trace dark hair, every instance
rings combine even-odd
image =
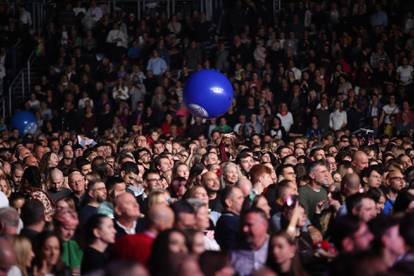
[[[97,237],[94,234],[94,229],[99,228],[100,228],[105,218],[109,218],[108,216],[101,214],[96,214],[94,215],[88,219],[84,227],[84,236],[85,242],[88,246],[89,245],[95,241]]]
[[[405,214],[400,223],[400,228],[399,230],[400,234],[403,238],[406,244],[411,247],[414,247],[414,230],[413,232],[414,226],[414,212],[409,212]]]
[[[274,251],[272,247],[272,240],[277,237],[281,237],[285,238],[288,243],[292,246],[296,246],[296,241],[289,236],[285,231],[281,231],[272,235],[269,242],[267,258],[266,265],[268,267],[278,275],[282,274],[282,272],[280,266],[275,261]],[[289,275],[300,276],[308,275],[307,274],[303,268],[298,254],[297,249],[292,260],[290,270],[287,274]]]
[[[410,204],[410,203],[414,201],[414,193],[413,195],[410,191],[410,189],[403,189],[405,190],[401,190],[398,194],[393,207],[393,211],[394,213],[405,212]]]
[[[38,167],[34,166],[28,166],[24,171],[22,178],[22,182],[27,187],[42,188],[42,184],[40,171]]]
[[[360,222],[358,218],[354,217],[355,216],[345,215],[347,216],[342,216],[335,219],[329,232],[330,232],[331,240],[334,244],[338,250],[342,250],[342,241],[347,237],[351,236],[357,232],[360,227],[361,222]]]
[[[206,251],[201,254],[199,258],[199,262],[200,268],[204,275],[207,276],[212,276],[216,275],[216,273],[225,267],[230,265],[230,259],[228,255],[224,252],[222,251]]]
[[[171,253],[169,250],[169,246],[170,236],[174,233],[179,233],[185,237],[184,233],[180,230],[172,228],[174,229],[169,229],[162,232],[158,235],[154,242],[152,246],[152,250],[151,255],[148,262],[149,266],[150,274],[153,276],[158,276],[169,275],[172,273],[168,271],[171,266]]]
[[[44,206],[43,205],[40,201],[36,200],[30,200],[25,203],[22,208],[21,213],[21,218],[25,226],[25,227],[33,225],[45,220],[44,210]]]

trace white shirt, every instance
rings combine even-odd
[[[284,128],[286,132],[289,132],[291,127],[292,126],[294,122],[293,117],[291,113],[292,112],[288,112],[285,116],[282,116],[279,112],[277,115],[280,119],[281,120],[281,124]]]
[[[406,65],[408,66],[399,66],[397,69],[397,73],[399,74],[399,78],[402,83],[402,84],[407,85],[411,83],[412,81],[414,68],[410,65]]]
[[[347,124],[347,115],[345,111],[341,111],[337,110],[335,111],[330,113],[329,124],[330,128],[331,128],[336,131],[340,129]]]

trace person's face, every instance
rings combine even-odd
[[[23,173],[25,171],[18,169],[14,171],[12,178],[14,183],[18,185],[19,184],[20,184],[22,179]]]
[[[404,188],[405,184],[404,177],[401,172],[397,171],[395,172],[390,172],[389,176],[388,177],[388,183],[389,187],[395,191],[400,191]]]
[[[160,164],[159,167],[160,171],[164,173],[170,171],[171,169],[171,163],[169,159],[167,158],[163,158],[160,160]]]
[[[381,186],[382,180],[383,179],[381,174],[376,171],[372,171],[369,177],[368,178],[368,186],[371,188],[379,188]]]
[[[373,236],[368,227],[366,223],[362,222],[361,222],[360,226],[357,232],[352,236],[353,244],[353,249],[356,251],[360,251],[369,249],[371,241],[373,240]]]
[[[113,244],[115,241],[116,230],[114,227],[114,225],[113,220],[108,217],[109,218],[104,218],[100,227],[98,228],[97,229],[98,238],[104,242],[108,244]]]
[[[177,175],[186,179],[188,179],[189,175],[189,170],[187,166],[185,165],[180,165],[177,169]]]
[[[44,259],[48,264],[48,265],[53,266],[57,264],[60,258],[60,244],[58,239],[54,236],[52,236],[47,239],[44,244],[42,252]]]
[[[205,206],[204,206],[200,208],[199,209],[196,214],[196,222],[197,229],[202,230],[207,230],[210,225],[208,208]]]
[[[58,155],[54,152],[53,153],[52,152],[48,161],[48,167],[57,167],[58,163],[59,163],[59,159]]]
[[[266,198],[262,197],[261,196],[257,203],[257,208],[258,208],[264,211],[267,217],[270,218],[270,211],[271,209]]]
[[[96,184],[93,190],[93,198],[100,203],[106,200],[107,196],[107,191],[104,182],[100,182]]]
[[[260,247],[263,244],[261,244],[267,233],[268,228],[268,224],[266,220],[263,219],[259,214],[253,213],[248,213],[245,217],[242,226],[242,230],[243,234],[245,237],[247,242],[250,246],[252,249],[256,249]]]
[[[291,167],[286,167],[283,171],[283,175],[282,173],[283,178],[287,180],[296,182],[296,175],[294,169]]]
[[[72,159],[74,154],[73,155],[73,150],[71,146],[70,145],[66,145],[63,150],[64,158],[71,159]]]
[[[147,186],[150,191],[156,190],[158,189],[162,189],[163,187],[159,174],[153,173],[149,174],[148,173],[147,182]]]
[[[77,227],[65,227],[61,226],[59,229],[60,233],[60,236],[63,241],[67,241],[71,239],[74,235],[76,228]]]
[[[204,239],[204,234],[201,232],[197,232],[194,237],[193,241],[192,252],[193,253],[197,255],[201,255],[205,250]]]
[[[281,236],[277,236],[272,239],[271,244],[272,251],[274,259],[274,262],[278,264],[278,265],[282,265],[285,264],[289,262],[293,259],[295,255],[296,247],[293,245],[289,244],[285,237]]]
[[[130,195],[125,196],[120,204],[119,208],[121,213],[126,217],[131,218],[138,218],[140,215],[140,210],[139,205],[134,197],[135,196],[128,194]]]
[[[239,178],[238,174],[237,169],[235,166],[229,166],[224,172],[223,177],[225,181],[232,184],[236,184]]]
[[[187,253],[188,251],[186,245],[185,237],[180,233],[178,232],[172,232],[169,238],[169,243],[168,247],[170,252],[173,253]]]
[[[70,181],[70,187],[74,192],[79,193],[83,193],[85,190],[85,180],[84,176],[79,173],[76,173],[72,175],[72,181]]]
[[[219,179],[217,175],[211,172],[208,172],[203,175],[203,183],[204,183],[207,190],[216,192],[219,191],[220,187],[220,183]]]
[[[155,144],[154,145],[154,153],[158,155],[162,153],[163,151],[164,153],[165,147],[162,143],[157,143]]]
[[[240,189],[236,188],[237,189],[234,189],[230,197],[230,205],[231,211],[235,212],[236,214],[240,214],[240,212],[241,212],[244,199],[244,197],[242,192]]]
[[[254,163],[253,158],[250,156],[247,157],[240,160],[240,165],[242,169],[246,172],[249,172],[252,167],[253,167]]]
[[[62,187],[64,182],[64,178],[62,174],[56,173],[54,174],[53,174],[50,180],[50,182],[51,188],[55,191],[60,191]]]
[[[377,216],[377,212],[376,205],[374,201],[374,200],[368,198],[364,198],[361,203],[361,205],[360,209],[358,213],[358,217],[363,221],[365,222],[369,222],[369,221]]]
[[[207,192],[203,187],[198,187],[195,191],[193,195],[193,197],[202,201],[203,203],[208,204],[209,200]]]
[[[331,174],[326,166],[317,166],[314,170],[310,175],[313,180],[320,185],[327,187],[328,187],[333,184],[333,179]]]
[[[87,174],[92,172],[92,168],[90,163],[86,164],[81,167],[81,171],[82,175],[86,176]]]

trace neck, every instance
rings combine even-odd
[[[103,240],[97,239],[98,240],[94,240],[96,241],[94,242],[89,246],[102,253],[106,250],[106,249],[108,245],[107,243],[102,241]]]
[[[291,261],[290,259],[284,262],[285,263],[280,264],[280,268],[281,272],[285,273],[290,271],[291,265]]]
[[[42,222],[32,225],[27,226],[26,228],[37,232],[42,232],[44,229],[45,223],[43,220]]]
[[[134,224],[134,222],[137,220],[134,218],[118,218],[118,222],[122,225],[127,228],[132,228]]]
[[[385,248],[382,252],[382,259],[385,264],[387,267],[388,268],[393,266],[399,256],[397,256],[388,250],[386,249]]]

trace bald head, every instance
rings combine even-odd
[[[172,228],[172,227],[174,223],[174,214],[170,207],[168,207],[162,204],[156,204],[151,207],[148,212],[148,216],[149,228],[152,228],[158,232],[159,232]]]
[[[12,266],[16,265],[16,255],[13,249],[12,245],[10,241],[2,237],[0,237],[0,276],[5,276]]]
[[[352,160],[352,164],[354,168],[358,173],[369,166],[369,161],[368,156],[365,152],[361,151],[356,151],[353,156]]]

